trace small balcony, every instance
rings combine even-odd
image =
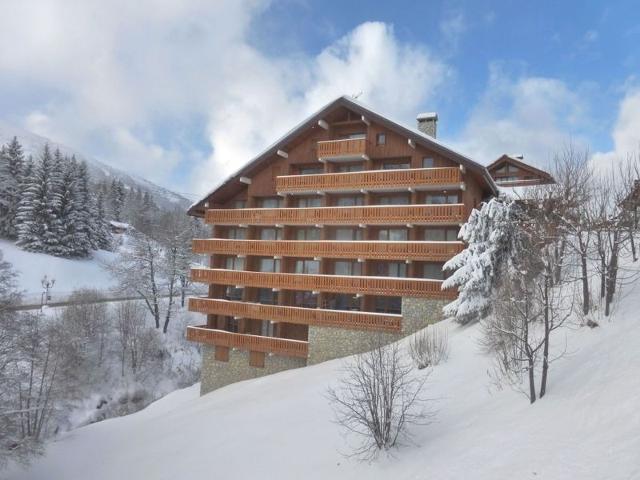
[[[236,348],[242,350],[253,352],[269,353],[277,355],[302,358],[306,359],[308,355],[308,342],[304,341],[254,335],[233,333],[222,330],[212,329],[205,326],[188,326],[186,336],[187,340],[201,343],[217,347]]]
[[[288,193],[301,194],[321,192],[344,193],[358,192],[362,190],[369,191],[390,191],[460,189],[462,185],[462,175],[460,169],[456,167],[445,167],[443,168],[431,168],[392,170],[382,170],[342,173],[280,176],[276,178],[276,188],[279,193],[284,194]]]
[[[345,329],[394,332],[400,331],[402,315],[387,314],[353,311],[348,311],[280,306],[206,298],[189,298],[189,311],[201,313],[280,322],[316,326],[341,328]]]
[[[424,204],[422,205],[386,205],[342,207],[293,208],[215,209],[206,210],[205,222],[210,224],[229,225],[341,225],[405,225],[409,224],[424,225],[457,225],[465,222],[465,204]]]
[[[346,139],[323,141],[319,141],[317,145],[317,156],[320,161],[330,161],[334,162],[339,161],[368,160],[368,141],[364,138]]]
[[[191,277],[194,282],[209,284],[231,285],[262,288],[272,288],[286,290],[299,290],[385,296],[414,297],[421,297],[435,299],[454,299],[458,295],[455,290],[441,290],[442,281],[429,279],[364,276],[321,275],[311,274],[275,273],[204,268],[192,268]]]
[[[271,241],[263,240],[208,239],[193,239],[193,253],[205,254],[273,256],[307,258],[333,258],[391,260],[406,260],[439,262],[448,260],[464,249],[464,243],[456,241],[443,242],[431,241],[313,241],[291,240]]]

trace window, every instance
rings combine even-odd
[[[264,304],[273,305],[277,304],[277,292],[275,292],[269,288],[259,288],[257,294],[257,298],[259,303]]]
[[[282,229],[278,228],[260,228],[258,234],[259,240],[281,240],[283,236]]]
[[[347,135],[346,138],[351,139],[365,139],[366,137],[366,133],[363,133],[359,132],[357,133],[352,133]]]
[[[230,332],[237,333],[239,332],[239,320],[232,317],[224,317],[224,318],[226,325],[226,330]]]
[[[451,204],[458,203],[458,194],[447,194],[443,193],[441,194],[430,194],[426,195],[426,204]]]
[[[384,133],[378,133],[376,136],[376,144],[379,145],[385,145],[386,143],[386,134]]]
[[[336,172],[340,173],[353,172],[361,171],[363,170],[363,166],[360,162],[359,164],[341,164],[337,165],[336,170]]]
[[[403,194],[399,195],[384,195],[377,197],[377,201],[376,204],[383,205],[408,205],[410,202],[410,196],[407,194]]]
[[[424,157],[422,160],[422,167],[425,168],[433,168],[435,167],[435,163],[433,158],[431,157]]]
[[[336,197],[335,202],[335,206],[358,206],[364,204],[364,200],[363,196],[359,195],[352,196],[344,196]]]
[[[320,240],[320,228],[309,227],[307,228],[300,228],[296,230],[296,240]]]
[[[361,263],[356,261],[336,261],[334,265],[334,275],[355,276],[359,276],[362,274],[362,270]]]
[[[310,166],[300,166],[298,169],[298,174],[302,175],[319,174],[324,173],[324,169],[322,165],[312,165]]]
[[[317,308],[318,296],[309,291],[294,291],[293,299],[294,301],[294,305],[299,307],[310,308]]]
[[[459,229],[454,227],[450,228],[429,228],[425,229],[424,239],[428,241],[456,241],[457,239]]]
[[[227,257],[225,263],[225,268],[228,270],[244,270],[244,258],[232,257]]]
[[[333,294],[328,300],[326,308],[337,310],[360,310],[360,299],[354,295],[342,294]]]
[[[423,271],[423,277],[426,279],[430,279],[441,280],[445,278],[444,272],[442,269],[444,263],[432,262],[428,262],[424,264]]]
[[[280,260],[267,257],[265,259],[264,257],[259,259],[259,272],[267,272],[274,273],[280,271]]]
[[[227,300],[229,300],[238,301],[242,299],[242,296],[243,288],[237,288],[233,286],[227,286],[226,289],[225,296]]]
[[[267,320],[263,320],[261,326],[261,334],[262,336],[273,337],[274,335],[274,328],[275,324],[272,322]]]
[[[282,198],[278,197],[264,197],[266,198],[261,198],[257,199],[258,201],[258,208],[280,208],[282,205]]]
[[[321,205],[321,197],[299,197],[297,200],[297,207],[299,208],[320,207]]]
[[[335,231],[335,240],[345,241],[362,240],[362,230],[358,228],[337,228]]]
[[[319,274],[319,261],[315,260],[296,260],[295,265],[295,273],[300,274]]]
[[[403,262],[377,262],[375,265],[375,276],[381,276],[394,277],[405,278],[407,275],[407,264]]]
[[[237,209],[247,208],[246,207],[246,200],[235,200],[232,205],[232,208]]]
[[[407,229],[401,228],[390,228],[388,229],[380,229],[378,232],[378,240],[389,241],[408,241],[408,233]]]
[[[408,162],[386,162],[382,164],[382,169],[386,170],[399,169],[409,169],[410,167],[410,163]]]
[[[247,231],[245,228],[237,228],[233,227],[228,229],[227,234],[227,238],[232,239],[246,239],[246,235]]]
[[[375,308],[376,312],[381,313],[401,313],[401,297],[392,297],[380,296],[376,297],[375,304]]]
[[[499,174],[506,173],[507,171],[507,165],[504,165],[499,168],[496,169],[496,173]]]

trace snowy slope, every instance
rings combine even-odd
[[[36,159],[47,142],[53,150],[58,148],[63,155],[75,155],[77,159],[86,161],[93,181],[98,182],[105,179],[118,178],[128,187],[142,188],[150,192],[159,206],[166,208],[180,207],[186,209],[191,202],[182,196],[163,187],[157,185],[147,180],[107,165],[72,148],[36,134],[5,123],[0,120],[0,145],[8,143],[14,136],[18,138],[26,155],[33,155]]]
[[[87,259],[70,259],[51,256],[46,254],[29,252],[22,250],[11,241],[0,239],[0,251],[2,251],[4,260],[9,261],[18,272],[17,282],[19,289],[24,292],[24,303],[36,303],[40,302],[41,286],[41,279],[45,275],[56,280],[52,293],[52,301],[64,300],[69,293],[78,288],[93,288],[101,290],[105,290],[113,286],[113,282],[109,275],[102,267],[102,263],[111,262],[115,257],[115,253],[101,250],[92,252],[92,257]]]
[[[337,452],[344,445],[324,395],[327,386],[333,382],[343,359],[235,384],[198,399],[198,385],[169,395],[139,413],[80,428],[51,444],[45,457],[39,460],[26,472],[13,472],[11,478],[24,480],[145,479],[277,478],[282,479],[428,479],[631,479],[640,478],[640,327],[637,313],[640,306],[640,289],[628,287],[612,321],[592,330],[586,327],[566,330],[568,354],[552,365],[548,396],[531,407],[525,398],[511,390],[492,391],[487,373],[491,362],[478,348],[479,328],[450,325],[451,352],[448,362],[435,368],[429,380],[429,393],[438,416],[435,423],[414,428],[417,444],[398,451],[394,458],[385,457],[370,465],[346,459]]]

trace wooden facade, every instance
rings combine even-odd
[[[487,167],[488,171],[494,179],[497,185],[504,187],[523,187],[550,184],[555,183],[553,177],[547,172],[527,164],[522,161],[522,157],[518,157],[506,155],[503,155]]]
[[[212,238],[193,240],[193,251],[210,256],[210,267],[192,269],[192,280],[209,286],[208,298],[190,298],[189,309],[207,315],[207,325],[189,328],[188,339],[215,346],[217,360],[227,361],[229,347],[256,352],[249,360],[254,367],[264,365],[264,354],[302,356],[307,351],[310,326],[352,330],[397,332],[402,330],[401,298],[409,297],[446,300],[455,298],[456,292],[442,289],[442,264],[464,248],[456,234],[474,207],[498,191],[487,169],[423,134],[395,123],[343,96],[309,118],[192,207],[188,213],[203,217],[212,227]]]

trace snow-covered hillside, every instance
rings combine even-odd
[[[85,160],[89,168],[89,172],[94,182],[99,182],[106,179],[118,178],[129,188],[135,187],[148,191],[153,195],[155,201],[160,207],[169,208],[179,207],[186,209],[191,202],[182,196],[147,180],[107,165],[75,149],[34,133],[5,123],[0,120],[0,145],[8,144],[13,137],[17,137],[23,148],[25,155],[33,155],[35,159],[42,151],[45,144],[49,144],[54,149],[59,149],[63,155],[70,156],[75,155],[78,160]]]
[[[35,480],[125,479],[130,478],[163,479],[257,478],[304,479],[417,479],[426,478],[449,479],[640,479],[640,348],[640,324],[637,313],[640,306],[640,286],[627,287],[612,320],[594,329],[583,327],[566,330],[567,355],[552,365],[548,396],[531,406],[523,396],[511,390],[493,390],[487,374],[491,363],[479,346],[480,328],[450,325],[451,351],[449,361],[435,368],[427,384],[437,415],[435,423],[414,428],[417,444],[398,450],[394,458],[382,458],[371,464],[344,459],[337,450],[345,447],[324,394],[335,379],[343,359],[228,386],[199,399],[197,386],[172,393],[139,413],[91,425],[70,433],[49,445],[45,456],[26,471],[12,473],[12,479]],[[561,334],[556,340],[565,343]]]
[[[91,257],[86,259],[72,259],[56,257],[41,253],[28,252],[21,249],[11,241],[0,239],[0,251],[2,251],[4,260],[10,262],[18,273],[17,282],[19,289],[24,292],[24,303],[38,303],[42,292],[41,281],[44,275],[56,281],[51,293],[53,301],[64,300],[73,290],[84,288],[106,290],[113,286],[113,280],[101,265],[114,260],[116,253],[101,250],[93,252]]]

